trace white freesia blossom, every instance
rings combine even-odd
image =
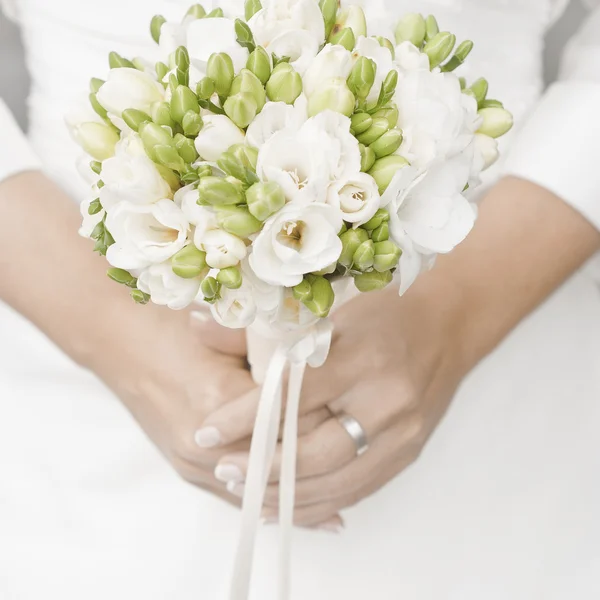
[[[341,211],[344,221],[358,226],[370,220],[380,207],[380,196],[377,183],[371,176],[365,173],[356,173],[355,175],[335,183],[330,186],[327,200],[328,204]]]
[[[339,211],[328,205],[317,203],[304,206],[292,204],[285,207],[265,223],[265,227],[255,240],[250,258],[250,264],[257,277],[270,284],[291,287],[300,283],[305,274],[321,270],[335,262],[341,254],[342,245],[338,235],[342,225],[342,218]]]
[[[139,276],[137,285],[140,290],[150,295],[152,302],[158,305],[165,306],[175,310],[180,310],[185,308],[192,304],[198,294],[201,282],[199,278],[191,279],[185,279],[178,276],[173,272],[170,261],[161,264],[153,265],[143,271]]]
[[[263,109],[256,117],[247,129],[246,136],[246,140],[249,145],[259,148],[263,146],[273,135],[282,130],[297,131],[308,118],[307,111],[307,100],[303,93],[292,106],[282,102],[268,102]]]
[[[315,0],[268,0],[263,3],[264,8],[259,11],[250,19],[249,24],[253,32],[256,42],[270,50],[270,44],[278,37],[292,31],[302,30],[308,32],[313,38],[318,46],[323,44],[325,36],[325,28],[322,14],[318,4]]]
[[[236,290],[222,288],[220,297],[215,303],[211,305],[211,312],[216,322],[225,327],[232,329],[241,329],[249,327],[256,319],[258,311],[252,289],[249,285],[242,284],[242,287]]]
[[[400,80],[394,99],[398,107],[400,115],[398,126],[403,130],[404,140],[399,152],[403,156],[414,166],[420,169],[425,169],[435,161],[451,157],[463,151],[472,141],[479,122],[477,115],[477,103],[474,98],[462,93],[458,78],[452,73],[431,72],[427,70],[415,70],[406,73]]]
[[[226,150],[227,151],[233,144],[244,143],[245,139],[245,135],[226,115],[208,115],[204,117],[204,125],[197,137],[195,141],[195,147],[200,156],[206,160],[216,162]]]
[[[172,197],[172,191],[168,183],[163,179],[154,162],[149,159],[145,153],[138,135],[133,133],[126,136],[117,144],[115,156],[103,162],[102,169],[102,179],[104,186],[100,191],[100,199],[102,205],[108,212],[121,201],[127,201],[136,204],[149,204]]]
[[[419,174],[415,167],[407,167],[398,171],[382,198],[382,205],[387,206],[390,213],[390,230],[392,238],[402,247],[406,236],[410,239],[416,250],[424,254],[448,253],[464,240],[473,227],[476,215],[475,210],[463,194],[463,189],[469,179],[472,161],[472,152],[465,152],[449,160],[434,164],[427,172]]]
[[[361,160],[358,142],[350,133],[350,120],[342,115],[332,111],[325,111],[308,120],[297,130],[293,128],[284,129],[271,136],[259,151],[257,171],[261,179],[276,182],[282,187],[288,201],[301,203],[326,202],[328,185],[336,180],[359,172]]]
[[[338,78],[347,79],[357,58],[342,46],[327,44],[312,62],[306,71],[303,78],[303,86],[304,92],[308,98],[321,89],[324,84],[329,80]]]
[[[308,31],[298,29],[285,32],[273,39],[269,46],[269,51],[278,56],[284,56],[289,57],[291,66],[302,76],[312,63],[319,50],[319,43],[314,35]]]
[[[393,61],[393,57],[391,52],[388,48],[381,46],[376,39],[364,37],[360,37],[355,48],[355,54],[368,58],[374,61],[377,67],[374,85],[373,85],[367,98],[367,102],[376,102],[379,96],[383,82],[392,70],[398,70]]]
[[[204,206],[198,204],[198,192],[195,185],[189,185],[175,192],[174,200],[176,205],[180,207],[190,224],[195,227],[194,234],[194,241],[199,248],[202,243],[202,238],[207,231],[219,229],[218,223],[215,212]]]
[[[115,124],[121,128],[123,123],[120,119],[123,111],[127,109],[136,109],[149,114],[153,104],[164,100],[165,92],[163,86],[150,75],[134,68],[118,68],[110,70],[107,81],[103,84],[97,94],[98,101],[108,112],[110,117],[116,117]]]
[[[200,235],[195,235],[194,242],[197,247],[206,252],[206,261],[209,266],[216,269],[221,269],[238,265],[241,260],[246,256],[247,252],[246,246],[243,240],[234,235],[219,229],[209,228]]]
[[[170,200],[165,199],[151,204],[134,204],[130,202],[120,202],[107,215],[106,226],[116,242],[108,248],[107,259],[112,266],[124,269],[141,268],[164,262],[184,247],[189,229],[189,224],[180,208]]]
[[[498,141],[495,139],[483,134],[476,134],[474,139],[475,155],[474,163],[478,166],[475,167],[480,171],[485,170],[492,166],[499,159],[499,148]]]
[[[404,41],[395,48],[395,64],[404,72],[419,70],[430,70],[430,63],[428,55],[422,52],[409,41]]]

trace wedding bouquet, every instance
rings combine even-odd
[[[250,358],[257,380],[266,380],[254,437],[246,490],[244,528],[232,598],[245,598],[253,539],[280,418],[282,377],[288,362],[292,365],[287,411],[281,523],[290,525],[293,506],[295,420],[303,370],[307,363],[316,367],[326,360],[331,332],[326,319],[336,302],[343,302],[355,293],[381,290],[395,281],[403,293],[438,254],[450,252],[472,229],[477,213],[468,196],[484,171],[498,159],[497,139],[512,127],[512,118],[499,101],[488,98],[485,78],[469,85],[453,72],[466,60],[474,44],[442,31],[433,16],[407,15],[384,36],[372,36],[363,10],[357,5],[340,6],[337,0],[246,0],[245,5],[224,10],[218,7],[207,13],[201,5],[193,5],[179,24],[157,16],[151,22],[151,34],[158,46],[159,62],[111,54],[107,80],[92,79],[88,110],[78,110],[67,118],[73,135],[87,153],[86,175],[92,178],[92,194],[82,205],[84,223],[80,233],[95,240],[95,249],[110,262],[109,277],[130,288],[133,300],[181,309],[195,302],[208,305],[218,323],[231,328],[250,328]]]

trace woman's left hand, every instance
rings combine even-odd
[[[325,523],[340,523],[336,518],[338,512],[355,504],[378,490],[416,460],[424,445],[444,414],[466,369],[460,358],[458,335],[459,324],[451,312],[450,290],[432,290],[425,276],[400,300],[396,290],[360,296],[334,314],[335,332],[331,353],[324,367],[307,372],[303,388],[302,415],[327,406],[333,416],[299,439],[295,520],[298,525],[310,527]],[[252,429],[259,392],[251,393],[225,406],[209,418],[209,424],[218,428],[227,444],[247,435]],[[248,462],[248,453],[235,453],[222,457],[219,471],[233,475],[229,490],[236,495],[242,495]],[[370,446],[365,453],[358,457],[355,443],[336,417],[344,413],[357,420],[365,431]],[[265,518],[276,521],[278,500],[278,480],[281,451],[279,446],[266,497]]]

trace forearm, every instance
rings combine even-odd
[[[464,345],[462,352],[466,366],[470,367],[487,354],[526,316],[542,302],[600,248],[600,232],[578,213],[553,194],[534,184],[515,178],[506,178],[491,190],[481,205],[480,216],[472,234],[451,254],[440,258],[436,267],[426,278],[425,285],[442,286],[454,299],[459,314],[454,313]]]

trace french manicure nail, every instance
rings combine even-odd
[[[244,495],[245,486],[238,481],[229,481],[227,484],[227,491],[232,494],[242,499]]]
[[[233,464],[221,464],[216,467],[215,472],[215,478],[219,481],[226,483],[241,483],[244,479],[244,475],[240,468]]]
[[[190,318],[200,323],[206,323],[210,320],[210,316],[207,312],[197,311],[192,311],[190,314]]]
[[[323,531],[336,534],[340,534],[342,532],[343,528],[339,523],[323,523],[317,527],[317,529]]]
[[[195,440],[197,445],[202,448],[213,448],[221,444],[221,437],[219,431],[214,427],[205,427],[205,428],[198,430],[195,435]]]

